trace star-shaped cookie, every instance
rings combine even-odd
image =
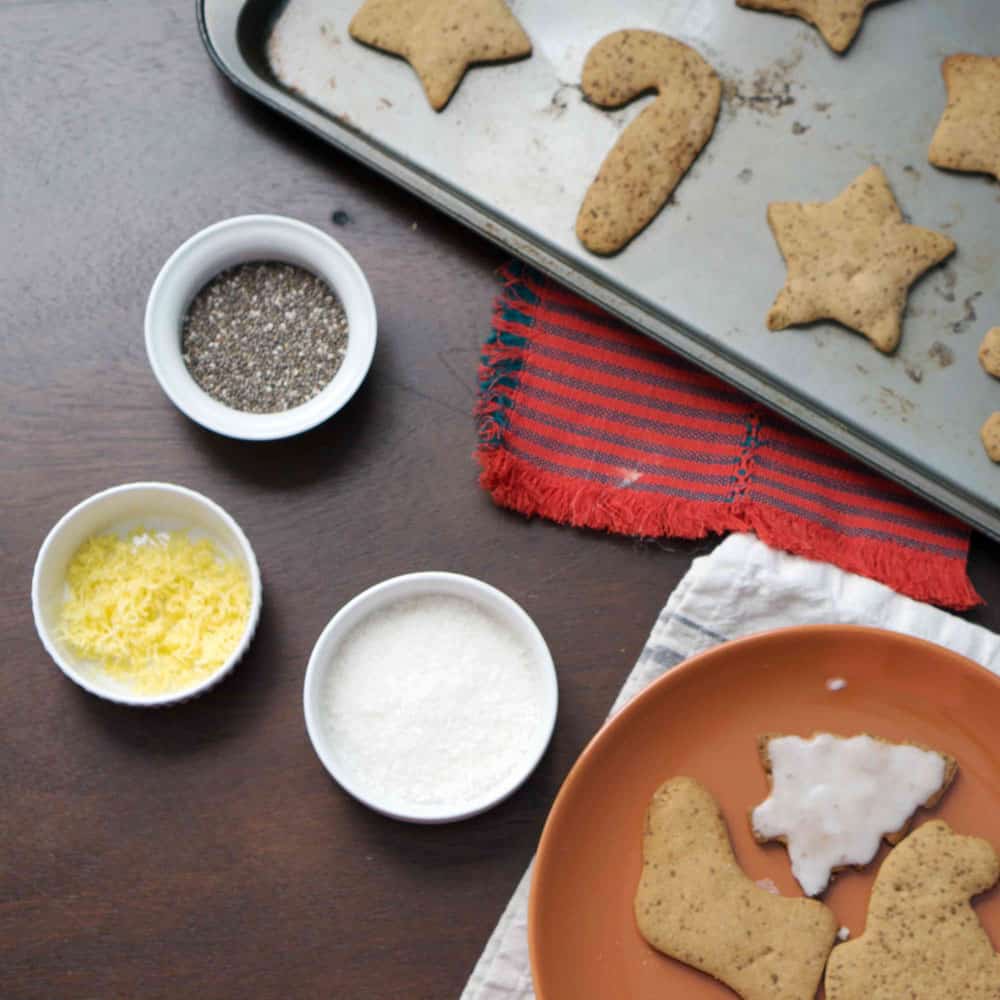
[[[527,56],[531,53],[531,40],[502,0],[367,0],[350,21],[349,32],[356,40],[402,57],[408,61],[418,75],[433,109],[440,110],[447,104],[469,66],[479,63],[499,61]]]
[[[803,203],[773,203],[768,206],[768,222],[788,267],[786,282],[767,316],[767,326],[774,330],[830,318],[865,335],[881,352],[892,352],[900,340],[902,316],[910,286],[927,270],[953,253],[956,244],[947,236],[905,223],[882,169],[873,165],[831,202]]]
[[[943,60],[942,71],[948,95],[947,105],[931,142],[929,160],[935,166],[961,171],[990,173],[1000,180],[1000,56],[992,57],[958,53]]]
[[[798,16],[816,27],[830,46],[840,54],[847,49],[860,29],[866,9],[878,0],[735,0],[739,6],[762,11],[769,11]]]

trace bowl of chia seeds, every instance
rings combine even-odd
[[[376,312],[369,285],[353,257],[332,237],[298,220],[272,215],[250,215],[221,221],[192,236],[169,257],[152,286],[145,314],[145,342],[151,367],[164,392],[185,415],[206,428],[229,437],[250,440],[271,440],[295,435],[320,424],[342,408],[359,388],[371,365],[376,341]]]

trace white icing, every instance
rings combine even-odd
[[[945,774],[945,760],[940,754],[911,746],[885,743],[864,735],[846,739],[826,733],[807,740],[796,736],[778,737],[769,742],[772,787],[770,796],[752,811],[754,833],[762,839],[785,838],[794,876],[809,897],[824,891],[834,868],[868,864],[874,857],[883,836],[901,829],[915,810],[941,788]]]
[[[766,877],[756,880],[755,884],[760,888],[774,895],[780,895],[780,891],[778,885],[771,879]]]

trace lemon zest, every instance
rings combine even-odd
[[[236,560],[224,557],[209,539],[192,540],[184,532],[152,532],[139,528],[122,537],[112,534],[97,535],[84,542],[74,555],[67,570],[68,598],[62,606],[58,634],[76,656],[98,664],[103,670],[142,694],[159,695],[186,688],[211,675],[227,660],[242,638],[250,612],[250,588],[246,571]]]

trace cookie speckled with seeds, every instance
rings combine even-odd
[[[773,12],[797,16],[815,26],[832,49],[841,54],[847,49],[860,29],[867,8],[878,0],[735,0],[740,7],[762,11]]]
[[[1000,878],[1000,862],[993,847],[983,839],[955,834],[945,822],[937,820],[923,824],[900,843],[884,861],[873,886],[863,935],[835,948],[830,958],[825,979],[827,1000],[878,1000],[882,998],[940,998],[950,1000],[995,1000],[1000,996],[1000,960],[970,903],[972,897],[989,889]]]
[[[358,41],[405,58],[420,78],[429,101],[435,110],[440,110],[447,104],[470,65],[525,57],[531,53],[531,41],[503,0],[367,0],[350,22],[349,33]]]
[[[981,438],[987,454],[993,462],[1000,463],[1000,411],[996,411],[988,418],[981,428]]]
[[[773,203],[768,206],[767,219],[787,265],[787,278],[767,317],[768,328],[776,330],[829,318],[865,335],[879,351],[892,352],[900,340],[903,314],[910,286],[929,269],[953,253],[956,245],[948,236],[905,223],[882,169],[873,165],[831,202],[802,203],[798,202]]]
[[[995,377],[1000,378],[1000,327],[995,327],[986,332],[978,353],[979,361],[986,372]]]
[[[580,85],[585,98],[605,108],[620,107],[652,89],[659,95],[623,132],[606,157],[585,196],[576,224],[577,236],[586,248],[597,254],[609,254],[619,251],[655,217],[713,133],[721,101],[721,82],[710,64],[691,47],[657,31],[622,30],[603,37],[587,54]]]
[[[988,173],[1000,180],[1000,56],[984,56],[969,54],[957,54],[946,58],[941,65],[948,96],[947,105],[933,137],[929,153],[929,161],[936,166],[959,171]]]
[[[725,822],[713,796],[693,778],[675,777],[658,788],[648,808],[642,842],[643,868],[633,907],[641,935],[656,949],[721,981],[746,1000],[813,1000],[838,930],[838,922],[830,909],[816,900],[780,897],[755,884],[741,869],[732,850]]]

